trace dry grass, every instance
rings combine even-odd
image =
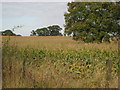
[[[44,48],[51,49],[76,49],[85,48],[83,47],[88,48],[92,48],[107,49],[111,48],[114,49],[118,49],[118,44],[116,43],[103,43],[99,44],[95,43],[85,43],[81,41],[76,41],[72,40],[72,37],[56,36],[30,36],[32,37],[28,36],[29,37],[25,36],[27,37],[23,36],[22,37],[16,36],[18,37],[11,36],[10,39],[11,39],[10,42],[11,45],[15,45],[20,48],[30,47],[38,49]],[[8,39],[10,37],[7,37],[3,36],[2,39],[4,41]]]
[[[80,55],[86,55],[84,48],[86,48],[88,52],[87,53],[91,55],[94,60],[94,58],[100,60],[99,58],[104,58],[105,56],[101,53],[103,49],[104,50],[113,54],[115,54],[114,56],[106,57],[111,58],[117,57],[116,53],[110,51],[118,51],[118,44],[113,42],[114,43],[105,43],[99,44],[95,43],[87,44],[80,41],[76,41],[72,40],[72,37],[62,37],[64,36],[58,37],[48,37],[50,36],[45,37],[39,36],[41,37],[33,37],[35,36],[29,37],[22,37],[16,36],[18,37],[10,37],[10,40],[9,45],[14,47],[16,46],[18,50],[21,50],[25,51],[26,49],[24,48],[27,48],[30,54],[30,56],[32,56],[31,51],[28,49],[31,48],[41,50],[47,49],[50,52],[44,52],[49,56],[46,56],[46,60],[35,60],[30,58],[25,58],[25,63],[24,70],[25,68],[24,77],[22,76],[23,60],[14,55],[18,55],[21,53],[17,51],[13,52],[14,49],[5,49],[3,53],[3,82],[3,88],[103,88],[105,87],[106,79],[106,71],[103,69],[96,68],[94,72],[91,76],[88,76],[91,74],[85,73],[82,79],[78,77],[82,75],[74,72],[74,69],[77,69],[82,66],[74,66],[77,61],[73,60],[73,64],[71,64],[67,62],[62,62],[62,58],[64,61],[64,57],[56,57],[60,55],[54,55],[60,53],[61,48],[64,51],[63,54],[68,55],[70,58],[69,54],[75,55],[79,55],[79,50],[83,50],[83,53]],[[118,86],[118,79],[115,75],[115,78],[112,79],[110,83],[110,87],[113,88],[117,88]],[[2,37],[3,43],[3,49],[4,47],[5,41],[9,39],[9,37]],[[101,52],[99,53],[98,51],[98,53],[102,56],[98,58],[99,55],[97,55],[97,51],[95,51],[95,48]],[[70,65],[73,69],[73,72],[68,72],[69,68],[70,69]],[[6,50],[13,53],[9,54],[11,53],[4,54],[6,52],[8,52]],[[52,55],[50,58],[49,53],[53,53],[53,57]],[[84,78],[84,76],[87,76],[92,77],[90,78]],[[99,66],[105,65],[101,63],[97,65]],[[54,57],[55,61],[50,60]],[[26,53],[21,51],[23,54]],[[103,60],[99,61],[102,62],[102,61]],[[91,50],[93,51],[88,51]]]

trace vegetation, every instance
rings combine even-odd
[[[20,36],[22,35],[17,35],[10,30],[6,30],[1,32],[2,36]]]
[[[2,36],[15,36],[17,34],[15,34],[10,30],[6,30],[0,33],[2,33]]]
[[[42,28],[36,30],[32,30],[30,37],[18,37],[21,35],[17,35],[12,32],[16,29],[23,27],[21,26],[14,26],[12,30],[7,30],[2,32],[2,66],[3,71],[2,73],[3,78],[2,82],[3,88],[118,88],[118,72],[119,66],[118,68],[120,56],[118,54],[118,35],[119,37],[118,30],[120,29],[119,24],[120,14],[119,10],[120,8],[119,3],[105,2],[96,2],[92,3],[88,2],[72,2],[68,4],[68,11],[65,15],[65,30],[64,37],[60,37],[63,35],[59,32],[63,29],[60,26],[54,25]],[[66,36],[65,34],[69,35],[73,34],[73,41],[71,37]],[[112,37],[115,41],[109,41]],[[111,43],[106,43],[102,41],[105,41],[109,42]],[[93,43],[84,43],[86,42],[95,42]],[[49,37],[43,37],[47,35]],[[14,36],[19,36],[15,38]]]
[[[63,29],[59,27],[61,26],[55,25],[53,25],[46,28],[45,26],[45,28],[37,29],[35,32],[33,29],[30,36],[61,36],[63,35],[59,32]]]
[[[72,41],[70,37],[16,37],[17,38],[16,47],[13,42],[15,38],[14,37],[10,37],[10,41],[9,42],[9,37],[3,37],[3,68],[3,88],[56,88],[102,88],[106,87],[117,88],[118,86],[118,62],[120,58],[119,59],[118,52],[118,48],[117,43],[113,42],[109,44],[105,43],[99,44],[96,43],[92,44],[88,44],[81,42],[77,42],[73,40]],[[107,71],[109,70],[110,72]],[[106,78],[109,77],[111,78]]]
[[[118,37],[119,34],[118,31],[120,28],[119,24],[120,16],[120,11],[119,13],[120,8],[120,4],[117,2],[118,3],[112,2],[70,2],[72,3],[68,3],[68,12],[64,14],[65,18],[65,33],[69,35],[72,34],[73,34],[73,39],[78,40],[80,39],[84,41],[85,42],[100,42],[105,41],[109,42],[111,37]]]

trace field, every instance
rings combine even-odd
[[[18,37],[14,37],[10,36],[12,37],[2,37],[2,46],[3,54],[2,52],[3,72],[3,88],[110,88],[118,88],[118,62],[120,58],[118,56],[118,42],[104,43],[99,44],[95,43],[87,43],[87,44],[81,41],[76,41],[72,40],[72,37],[63,37],[65,36],[57,37],[51,36],[50,38],[49,36],[43,37],[22,37],[16,36]]]

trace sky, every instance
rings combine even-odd
[[[0,22],[0,26],[3,26],[1,27],[0,27],[0,31],[3,30],[5,30],[10,29],[10,30],[15,26],[21,25],[23,27],[16,29],[15,29],[14,33],[19,34],[21,34],[23,36],[29,36],[31,31],[34,30],[38,29],[39,28],[46,27],[52,25],[58,25],[63,28],[64,31],[64,22],[65,24],[64,17],[64,13],[67,12],[67,2],[2,2],[2,11],[0,15],[3,15],[0,18],[1,20],[2,18],[2,22]],[[62,32],[63,34],[63,31]]]

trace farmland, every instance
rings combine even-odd
[[[3,70],[3,88],[105,88],[103,87],[117,88],[118,86],[118,63],[119,59],[118,54],[118,42],[104,43],[96,44],[98,43],[85,43],[81,41],[76,41],[72,40],[72,37],[56,36],[47,36],[41,37],[43,36],[37,37],[32,36],[30,37],[19,37],[11,36],[9,37],[2,37],[2,46],[3,54],[2,52]]]

